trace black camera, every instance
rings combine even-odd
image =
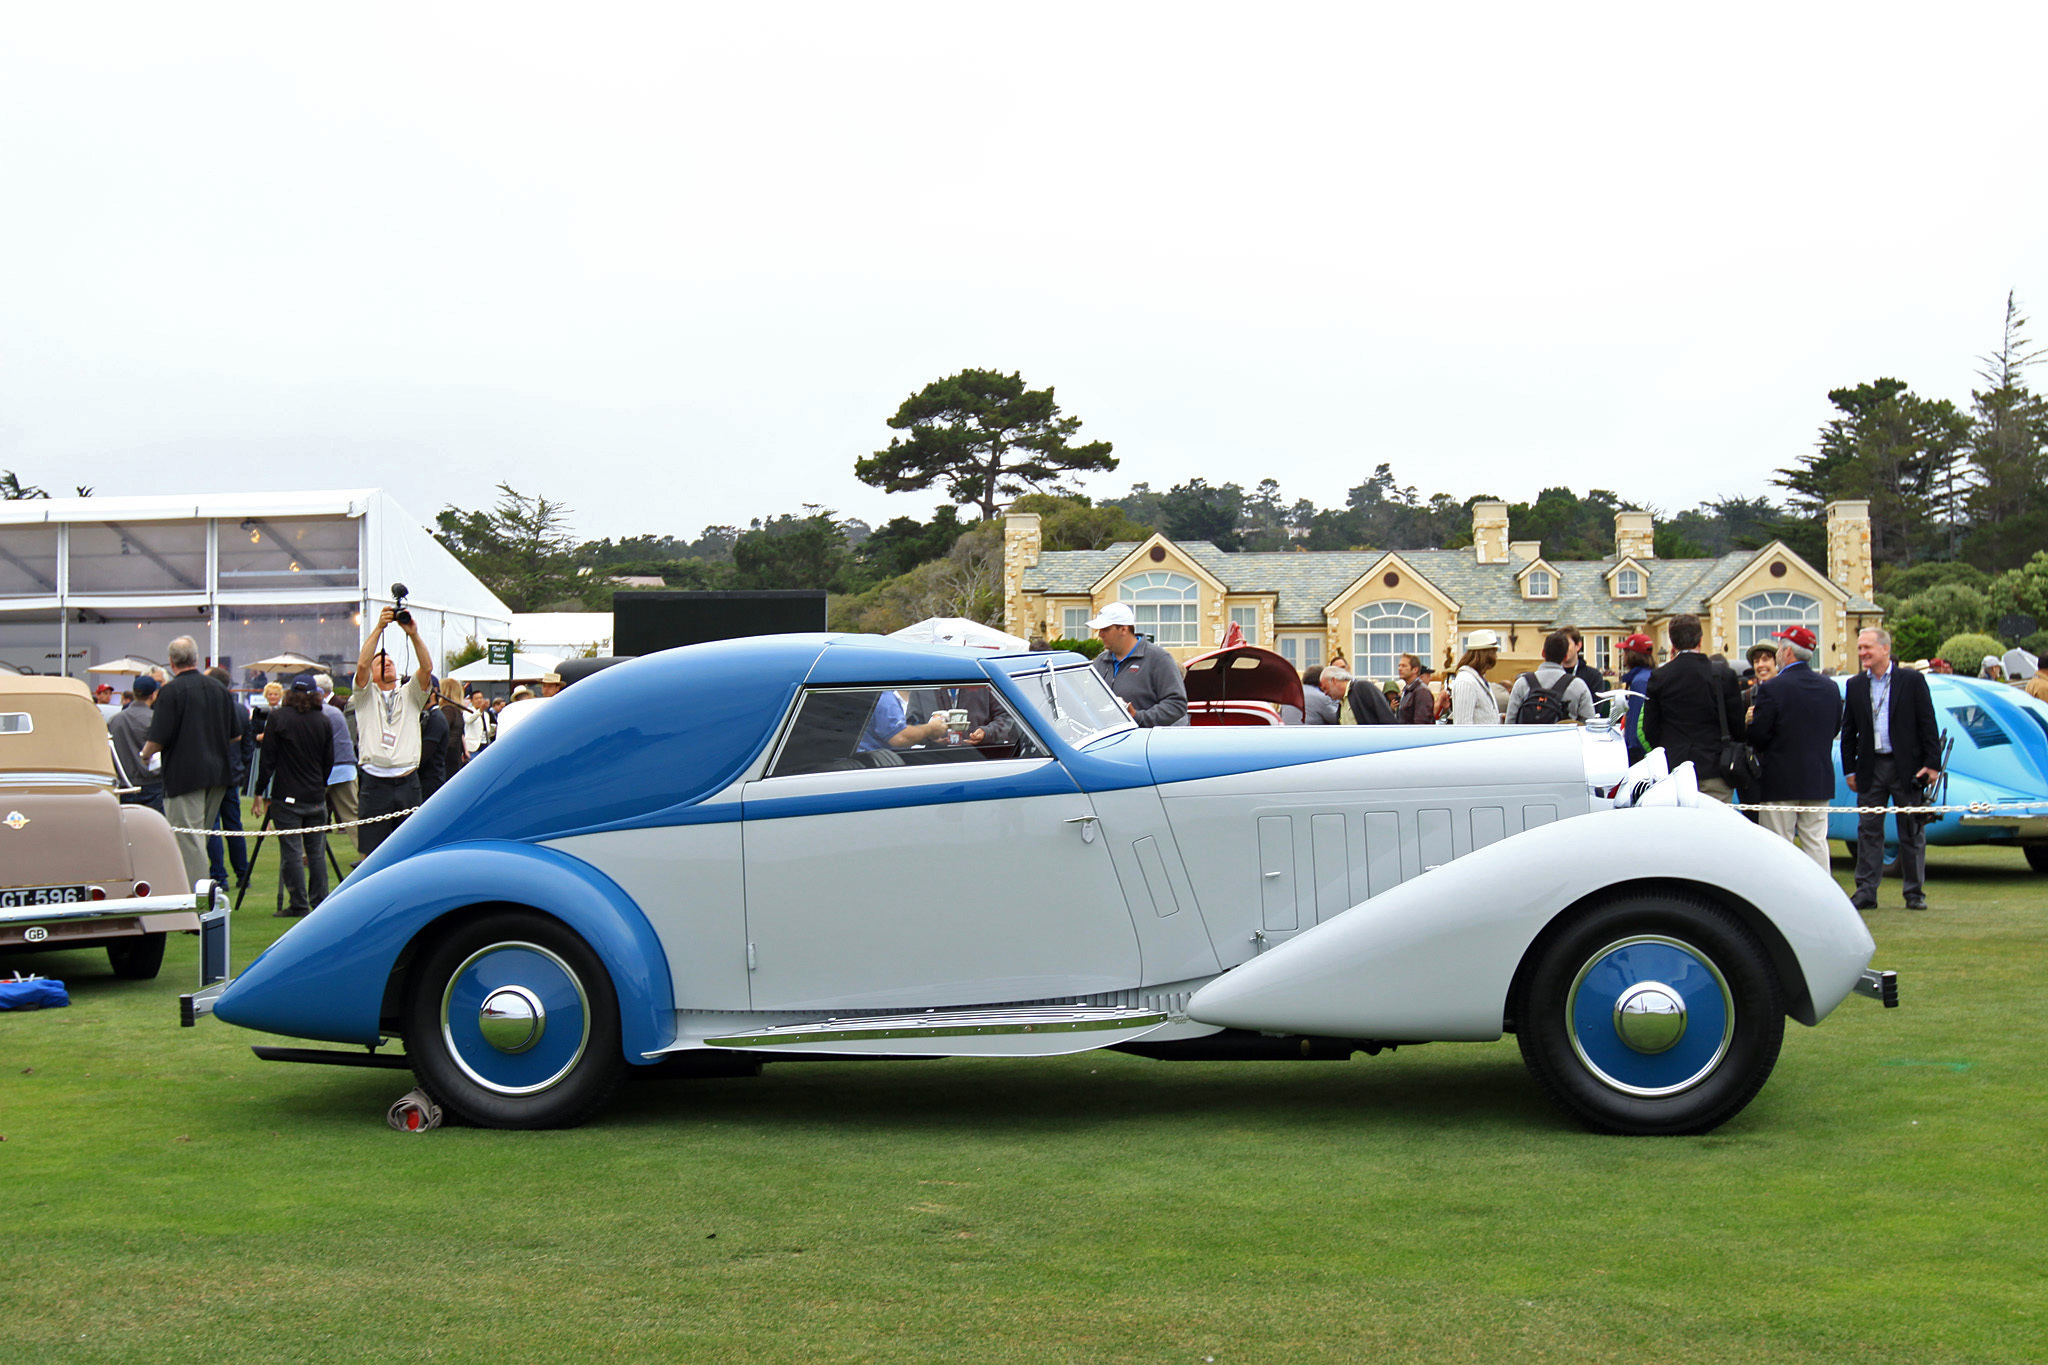
[[[413,622],[412,614],[406,609],[407,586],[401,582],[395,582],[390,586],[394,602],[394,623],[403,628],[409,628]]]

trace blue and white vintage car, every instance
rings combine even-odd
[[[2048,873],[2048,706],[2016,687],[2000,682],[1953,675],[1926,675],[1940,733],[1947,746],[1946,780],[1937,791],[1940,805],[1979,808],[1953,811],[1928,819],[1925,838],[1930,846],[1990,845],[2021,848],[2032,869]],[[1853,853],[1857,837],[1856,795],[1849,791],[1838,764],[1834,805],[1843,809],[1829,816],[1829,838],[1843,840]],[[1888,848],[1897,817],[1887,817]],[[1837,681],[1846,690],[1847,676]]]
[[[1875,944],[1838,886],[1805,856],[1713,802],[1690,805],[1690,770],[1626,779],[1618,737],[1572,728],[1138,728],[1088,664],[1070,653],[996,656],[854,636],[779,636],[685,647],[583,679],[478,758],[212,1002],[222,1020],[269,1033],[369,1048],[402,1038],[406,1065],[430,1097],[469,1122],[506,1128],[574,1124],[592,1115],[633,1067],[729,1075],[780,1058],[1054,1055],[1107,1047],[1156,1058],[1333,1058],[1431,1040],[1491,1040],[1513,1030],[1535,1079],[1566,1109],[1599,1130],[1645,1134],[1704,1132],[1741,1110],[1773,1070],[1787,1016],[1814,1025],[1855,989],[1883,998],[1890,975],[1865,971]],[[258,1049],[291,1060],[367,1060],[364,1053]]]

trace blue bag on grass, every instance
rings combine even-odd
[[[18,978],[11,980],[0,980],[0,1010],[28,1010],[69,1006],[70,1001],[64,984],[60,981],[38,977]]]

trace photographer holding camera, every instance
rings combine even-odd
[[[359,814],[365,819],[418,806],[423,798],[419,770],[422,755],[421,720],[432,672],[431,658],[410,613],[403,608],[403,591],[394,587],[400,605],[383,609],[364,641],[355,674],[350,706],[358,722]],[[380,647],[385,629],[396,623],[411,641],[418,666],[401,688],[395,659]],[[358,827],[358,846],[365,857],[374,852],[402,820],[384,819]]]

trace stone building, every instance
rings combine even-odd
[[[1473,504],[1473,546],[1456,550],[1230,553],[1206,541],[1178,543],[1159,535],[1094,551],[1042,551],[1038,515],[1011,514],[1005,525],[1005,629],[1022,637],[1083,638],[1088,617],[1112,600],[1132,604],[1144,632],[1182,661],[1216,646],[1233,620],[1253,643],[1273,648],[1304,669],[1340,655],[1366,678],[1391,679],[1398,656],[1407,651],[1448,666],[1473,630],[1492,628],[1504,642],[1495,678],[1504,681],[1539,662],[1543,638],[1560,624],[1575,624],[1588,639],[1587,657],[1604,670],[1619,665],[1618,641],[1639,630],[1658,639],[1660,660],[1669,654],[1668,621],[1687,612],[1702,618],[1708,650],[1734,657],[1787,625],[1805,625],[1819,636],[1818,666],[1841,671],[1854,667],[1855,632],[1882,619],[1871,593],[1868,503],[1843,501],[1827,506],[1828,571],[1822,573],[1780,542],[1710,558],[1671,560],[1656,557],[1652,514],[1629,510],[1616,514],[1614,552],[1593,561],[1546,557],[1540,542],[1512,540],[1506,503]]]

